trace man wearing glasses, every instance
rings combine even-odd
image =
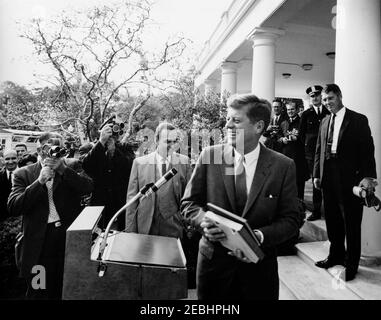
[[[306,92],[309,96],[311,105],[309,109],[302,113],[300,122],[299,135],[301,141],[304,146],[305,156],[307,163],[310,176],[312,177],[314,162],[316,145],[320,124],[322,119],[330,113],[322,103],[322,98],[321,94],[323,87],[316,85],[307,88]],[[306,219],[309,221],[317,220],[321,218],[321,213],[322,195],[321,191],[317,189],[313,185],[313,207],[312,214]]]
[[[23,215],[23,240],[21,248],[20,275],[27,280],[27,299],[61,299],[65,244],[65,236],[66,230],[79,214],[81,209],[80,204],[81,196],[92,192],[92,180],[86,176],[78,173],[81,169],[77,159],[64,159],[65,151],[63,147],[63,138],[57,133],[45,133],[40,136],[38,143],[38,162],[19,169],[14,173],[12,190],[8,200],[8,208],[11,215],[16,216]],[[45,271],[45,276],[39,286],[32,280],[36,275],[36,266]]]
[[[0,221],[5,220],[9,215],[7,208],[7,203],[8,197],[11,191],[12,183],[12,178],[13,174],[17,167],[17,154],[15,150],[8,150],[4,152],[4,157],[5,163],[4,167],[0,172]]]
[[[182,238],[183,234],[183,225],[182,218],[180,214],[180,201],[191,175],[190,159],[183,155],[174,152],[178,146],[178,133],[175,127],[169,123],[160,123],[155,132],[155,140],[157,147],[155,151],[147,155],[135,159],[133,163],[130,178],[127,195],[127,201],[137,194],[141,187],[147,184],[159,180],[165,173],[173,168],[177,169],[177,174],[165,184],[155,193],[151,196],[143,200],[139,205],[136,203],[126,209],[126,231],[131,232],[163,236]]]

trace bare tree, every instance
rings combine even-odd
[[[107,118],[121,91],[133,91],[135,95],[140,95],[138,102],[132,109],[132,117],[149,99],[151,95],[150,86],[155,82],[155,73],[160,68],[180,56],[186,48],[185,39],[178,37],[167,41],[160,50],[150,51],[143,38],[151,26],[150,13],[151,4],[146,0],[128,0],[109,5],[97,6],[85,11],[70,13],[66,12],[52,20],[32,19],[21,35],[34,45],[35,51],[42,62],[52,67],[55,75],[53,81],[59,89],[60,95],[65,97],[67,111],[85,125],[87,134],[90,135],[90,124],[95,122],[99,124]],[[133,121],[131,117],[129,124]]]

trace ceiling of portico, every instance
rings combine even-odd
[[[327,52],[335,51],[335,31],[333,27],[333,20],[335,16],[335,10],[336,0],[289,0],[261,25],[261,27],[278,28],[286,31],[285,35],[279,38],[276,45],[276,87],[278,96],[293,95],[305,88],[308,85],[316,83],[325,83],[334,79],[334,60],[330,60],[326,55]],[[246,62],[252,60],[253,52],[251,40],[243,40],[240,46],[235,49],[227,58],[228,61],[240,62],[240,65],[244,64],[248,69],[252,66]],[[312,71],[304,71],[300,66],[307,63],[314,65]],[[209,78],[220,79],[220,70],[216,70]],[[281,73],[292,73],[291,79],[284,80]]]

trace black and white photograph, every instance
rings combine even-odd
[[[248,301],[316,301],[381,300],[381,188],[378,184],[381,166],[381,0],[0,0],[0,301],[131,301],[138,318],[165,318],[225,316],[234,318],[242,315]]]

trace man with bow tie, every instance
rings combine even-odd
[[[4,153],[5,164],[3,168],[0,172],[0,221],[5,220],[9,215],[7,208],[7,203],[8,197],[11,191],[12,183],[12,177],[17,167],[17,152],[14,150],[6,150]]]
[[[63,137],[56,133],[44,133],[39,138],[37,151],[39,159],[37,163],[19,169],[14,173],[12,190],[8,200],[8,209],[12,216],[23,216],[23,240],[21,248],[20,276],[26,279],[28,288],[27,293],[27,299],[57,300],[61,298],[65,249],[66,230],[79,214],[81,210],[80,202],[81,196],[92,192],[92,180],[84,175],[77,159],[65,159],[52,152],[52,148],[63,148]],[[35,266],[41,266],[45,269],[43,285],[37,286],[33,284],[33,279],[36,275]]]
[[[227,103],[227,143],[205,148],[199,158],[182,200],[182,215],[203,233],[200,242],[197,269],[197,297],[202,300],[218,299],[253,300],[277,300],[279,296],[279,278],[277,268],[277,247],[297,235],[299,226],[299,212],[296,187],[295,165],[292,160],[263,146],[259,141],[270,120],[271,107],[269,102],[251,94],[231,96]],[[209,219],[205,217],[207,202],[209,202],[245,218],[257,237],[265,254],[264,259],[255,264],[250,262],[239,249],[232,253],[219,242],[225,239],[225,233]]]
[[[317,138],[320,125],[322,119],[330,113],[322,103],[322,99],[321,92],[324,88],[318,85],[315,85],[307,88],[306,93],[309,95],[311,104],[310,108],[305,111],[301,116],[300,122],[299,135],[301,141],[304,147],[306,162],[307,160],[308,170],[311,177],[312,177],[314,162]],[[306,220],[313,221],[321,218],[321,212],[322,196],[321,191],[317,189],[313,185],[313,207],[312,214]]]

